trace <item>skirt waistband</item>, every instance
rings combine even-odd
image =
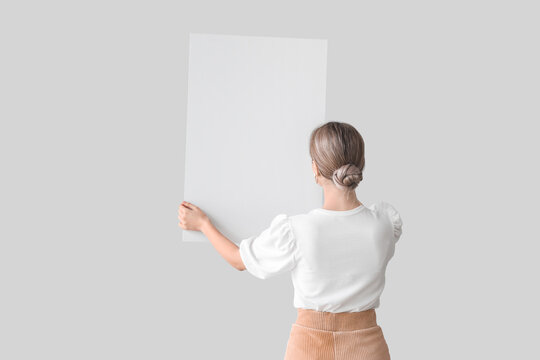
[[[359,312],[343,312],[337,313],[317,311],[312,309],[297,308],[297,315],[296,324],[307,327],[317,329],[331,331],[338,331],[359,330],[377,326],[375,309],[374,308]]]

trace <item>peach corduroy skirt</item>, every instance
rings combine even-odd
[[[371,309],[359,312],[345,312],[337,313],[316,311],[316,310],[297,308],[298,312],[296,322],[292,324],[284,360],[389,360],[390,356],[388,347],[381,328],[377,323],[375,309]]]

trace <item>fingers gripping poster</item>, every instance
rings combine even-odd
[[[294,215],[322,206],[322,190],[314,181],[309,152],[309,137],[312,130],[325,122],[325,105],[327,66],[327,39],[310,39],[190,33],[189,44],[188,87],[184,200],[193,203],[202,209],[221,232],[237,244],[246,237],[258,234],[269,225],[272,218],[279,213]],[[208,241],[201,232],[182,230],[183,241]]]

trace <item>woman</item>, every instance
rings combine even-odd
[[[225,259],[238,270],[246,270],[258,278],[264,279],[290,271],[294,288],[294,305],[297,309],[297,320],[292,325],[285,355],[285,360],[348,359],[377,360],[390,359],[388,347],[381,328],[377,324],[375,310],[379,305],[379,299],[384,287],[386,265],[394,254],[395,244],[402,234],[402,221],[396,209],[387,202],[380,201],[368,207],[364,206],[356,197],[355,189],[361,180],[364,167],[364,142],[358,131],[348,123],[329,122],[313,130],[310,139],[310,152],[315,180],[324,190],[324,205],[307,213],[290,216],[278,214],[261,234],[242,240],[238,246],[220,233],[198,207],[185,201],[179,207],[179,225],[186,230],[202,231]]]

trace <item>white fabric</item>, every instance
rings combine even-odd
[[[363,205],[350,210],[338,211],[316,208],[305,214],[291,215],[279,214],[272,220],[270,226],[259,234],[242,240],[239,245],[240,255],[248,272],[260,279],[266,279],[290,271],[294,288],[294,306],[298,308],[313,309],[318,311],[337,312],[361,311],[378,307],[385,282],[385,272],[387,264],[394,254],[395,245],[402,233],[402,220],[397,210],[387,202],[380,201],[370,206]]]

